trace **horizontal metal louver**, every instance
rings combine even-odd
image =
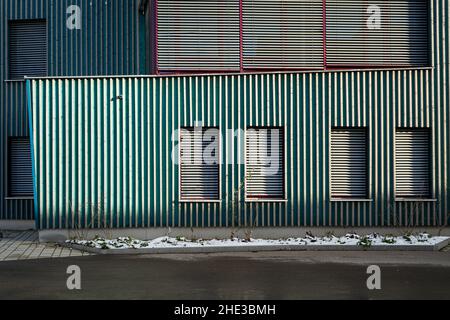
[[[183,128],[181,131],[180,156],[181,163],[180,164],[181,170],[180,172],[181,200],[203,201],[208,200],[219,200],[219,134],[217,129],[211,128]]]
[[[347,198],[364,199],[368,197],[367,186],[367,149],[366,131],[363,129],[333,129],[331,135],[331,194],[332,198]]]
[[[218,70],[223,71],[238,71],[240,67],[240,61],[239,0],[216,0],[194,1],[158,0],[157,18],[158,22],[158,67],[160,71],[187,71],[191,70],[200,71]]]
[[[407,130],[399,129],[396,133],[396,153],[396,197],[401,198],[426,198],[430,196],[430,178],[431,174],[430,169],[430,146],[429,131],[418,129]]]
[[[10,138],[9,143],[9,155],[8,159],[9,167],[9,196],[14,197],[28,197],[33,196],[32,162],[30,144],[29,138]]]
[[[428,0],[405,0],[399,1],[389,0],[327,0],[326,5],[326,19],[327,29],[326,42],[327,66],[360,66],[364,67],[379,66],[407,66],[411,67],[428,66],[429,62],[429,45],[428,41],[429,35],[429,13]]]
[[[306,68],[310,69],[323,67],[323,0],[243,0],[243,64],[246,69],[297,69]]]
[[[47,76],[47,37],[46,22],[43,20],[22,20],[18,21],[11,21],[9,24],[9,79],[21,79],[25,76]]]
[[[246,197],[249,199],[284,199],[284,161],[283,128],[272,128],[268,129],[262,128],[248,128],[246,135]]]

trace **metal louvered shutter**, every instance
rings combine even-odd
[[[243,0],[243,63],[245,69],[297,69],[306,68],[311,69],[323,67],[323,5],[322,0]]]
[[[388,0],[328,0],[326,9],[327,37],[326,43],[327,51],[327,65],[332,66],[401,66],[416,67],[429,65],[429,13],[428,0],[406,0],[400,1]],[[376,19],[378,12],[381,19]],[[373,24],[379,20],[381,24]]]
[[[183,128],[181,131],[180,156],[181,161],[180,178],[180,184],[181,200],[198,201],[219,200],[219,133],[217,129],[211,128]]]
[[[47,76],[47,39],[46,22],[43,20],[21,20],[17,21],[10,21],[9,26],[9,79],[21,79],[25,76]]]
[[[180,0],[158,0],[158,10],[157,14],[158,24],[158,67],[160,71],[239,71],[240,63],[239,0],[192,1]]]
[[[333,129],[331,135],[331,195],[333,199],[345,198],[364,199],[368,196],[367,187],[367,168],[366,131],[363,129]]]
[[[246,135],[246,195],[247,199],[284,199],[284,161],[283,128],[248,128]]]
[[[415,129],[399,129],[396,133],[396,150],[395,154],[396,158],[396,198],[426,198],[430,196],[430,153],[429,148],[430,144],[429,133],[427,130]]]
[[[32,162],[30,144],[29,138],[10,138],[9,143],[9,155],[8,159],[9,167],[9,197],[28,197],[33,196]]]

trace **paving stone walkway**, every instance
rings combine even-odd
[[[49,244],[39,243],[38,238],[38,233],[34,231],[14,232],[0,231],[0,261],[26,260],[35,259],[52,258],[71,257],[91,255],[92,254],[68,248],[64,248],[56,244]]]

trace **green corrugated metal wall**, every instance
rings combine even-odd
[[[102,75],[118,75],[141,74],[145,73],[145,34],[139,33],[144,30],[144,17],[140,16],[138,10],[138,1],[121,0],[92,1],[88,0],[1,0],[0,5],[0,61],[1,65],[0,80],[0,175],[1,179],[0,190],[0,219],[17,220],[33,219],[33,202],[29,200],[7,200],[7,173],[6,162],[7,142],[8,136],[28,136],[28,120],[25,101],[26,97],[24,82],[5,82],[8,78],[8,20],[23,19],[47,19],[48,33],[48,72],[49,76]],[[81,30],[70,30],[66,28],[66,19],[70,16],[65,12],[70,5],[80,5],[82,21]]]
[[[448,205],[447,182],[448,109],[444,100],[449,95],[432,70],[352,72],[217,76],[189,76],[103,79],[53,79],[32,81],[34,144],[36,157],[38,206],[41,228],[94,227],[213,227],[239,225],[272,226],[382,226],[411,225],[434,226],[446,224]],[[199,121],[206,126],[218,126],[222,129],[236,129],[254,125],[286,126],[286,151],[287,203],[243,203],[243,190],[236,193],[244,178],[244,166],[227,164],[222,166],[222,202],[215,204],[178,204],[178,167],[170,160],[173,147],[172,132],[182,126],[190,126]],[[329,133],[332,126],[366,126],[370,136],[370,191],[374,202],[329,203]],[[393,176],[393,140],[395,127],[432,127],[433,137],[433,189],[437,202],[411,203],[396,203],[394,199]],[[222,154],[231,154],[236,164],[241,139],[224,138]],[[440,86],[440,93],[432,89]]]

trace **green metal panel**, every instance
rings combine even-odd
[[[7,142],[8,136],[28,136],[28,122],[26,106],[25,82],[8,82],[8,21],[18,19],[47,19],[48,55],[48,75],[53,76],[116,75],[140,74],[145,73],[145,50],[144,17],[139,14],[138,1],[122,0],[95,1],[83,0],[45,0],[41,1],[31,0],[5,0],[0,3],[0,127],[0,219],[21,220],[33,219],[33,203],[30,199],[7,199],[7,179],[6,158]],[[66,21],[69,16],[66,9],[73,4],[81,8],[81,29],[70,30],[66,26]]]
[[[433,179],[436,202],[395,202],[393,164],[394,133],[397,126],[432,127],[434,141],[448,136],[448,128],[442,118],[437,122],[436,117],[447,111],[446,105],[435,103],[430,84],[433,78],[433,70],[412,70],[408,71],[386,71],[194,76],[76,79],[45,79],[32,81],[32,112],[37,175],[38,211],[42,228],[105,227],[222,227],[251,225],[260,226],[408,226],[412,225],[429,226],[445,225],[448,197],[444,182],[448,177],[437,167],[445,165],[448,139],[435,145]],[[250,126],[285,126],[287,203],[245,203],[243,190],[239,188],[244,178],[244,166],[227,162],[222,167],[222,203],[179,203],[178,167],[171,158],[174,142],[171,133],[183,126],[193,126],[196,122],[233,130]],[[329,166],[330,129],[336,126],[366,127],[369,135],[370,191],[373,202],[330,202]],[[233,163],[238,163],[241,139],[223,136],[222,156],[232,153]]]

